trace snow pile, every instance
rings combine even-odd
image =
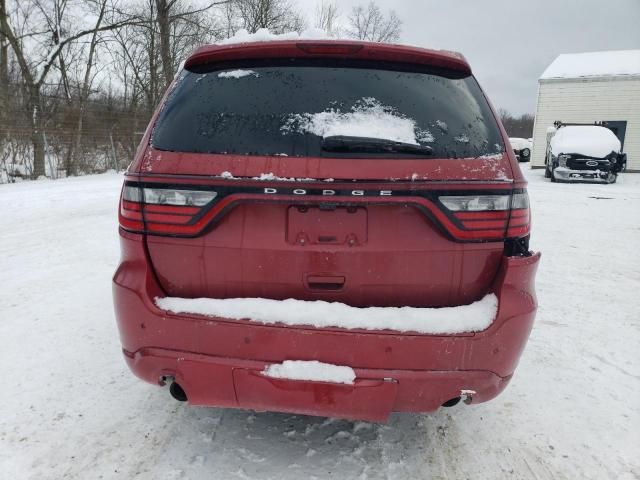
[[[314,361],[297,361],[287,360],[280,364],[273,364],[266,367],[262,373],[266,376],[274,378],[288,379],[349,384],[353,384],[356,377],[354,370],[350,367],[346,366],[340,366]]]
[[[588,125],[584,126],[568,126],[560,128],[551,140],[550,143],[553,155],[568,154],[580,154],[586,156],[598,158],[602,158],[608,155],[612,152],[619,152],[621,149],[621,144],[619,140],[611,130],[605,127],[593,125]]]
[[[202,298],[193,299],[172,297],[156,298],[155,302],[159,308],[175,313],[186,313],[240,320],[244,319],[266,324],[309,325],[319,328],[332,327],[349,329],[388,330],[429,334],[451,334],[482,331],[492,323],[497,313],[498,299],[494,294],[488,294],[484,298],[469,305],[437,308],[393,307],[373,307],[361,308],[349,306],[339,302],[309,301],[292,299],[280,300],[257,298],[238,298],[224,299]]]
[[[322,137],[326,137],[338,135],[360,137],[367,137],[390,140],[414,144],[418,144],[416,137],[416,126],[414,120],[400,115],[391,107],[385,106],[372,97],[366,97],[355,104],[349,112],[342,112],[338,109],[331,109],[317,113],[291,114],[280,130],[285,134],[293,132],[304,133],[311,133]]]
[[[612,51],[594,52],[571,54],[563,54],[558,56],[544,72],[540,78],[543,79],[566,78],[576,78],[606,76],[640,75],[640,50],[622,50],[618,51]]]
[[[251,176],[252,180],[267,181],[275,181],[298,182],[306,182],[319,181],[314,178],[305,177],[301,178],[287,177],[280,177],[275,175],[275,174],[271,172],[269,173],[263,173],[256,177],[252,177]]]
[[[235,69],[237,70],[233,70],[221,72],[217,76],[220,78],[232,78],[236,79],[248,76],[259,76],[255,71],[251,70]]]
[[[235,35],[217,43],[223,45],[246,43],[275,41],[292,40],[319,40],[332,38],[323,30],[316,28],[307,29],[300,33],[296,32],[289,32],[281,34],[277,34],[271,33],[267,28],[262,28],[251,34],[245,29],[238,30]]]

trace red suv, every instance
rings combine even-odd
[[[371,43],[305,40],[203,46],[190,56],[161,103],[125,176],[119,211],[122,258],[113,280],[115,309],[125,358],[133,373],[152,384],[169,384],[173,397],[198,405],[242,408],[383,421],[394,411],[427,412],[459,402],[480,403],[497,396],[509,382],[529,336],[537,305],[533,281],[540,255],[529,252],[530,213],[525,181],[500,123],[462,56],[449,52]]]

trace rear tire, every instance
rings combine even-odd
[[[545,163],[545,170],[544,174],[545,178],[550,178],[552,177],[551,172],[549,169],[549,164],[547,163]]]
[[[520,151],[520,161],[523,162],[528,162],[530,158],[530,153],[531,155],[530,149],[526,148]]]
[[[544,174],[545,178],[551,178],[551,173],[549,169],[549,153],[547,150],[547,152],[545,155],[545,172]]]
[[[554,183],[558,180],[556,180],[554,172],[555,168],[552,168],[550,172],[550,179],[552,183]]]

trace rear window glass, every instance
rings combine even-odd
[[[474,77],[452,78],[450,73],[428,70],[407,70],[407,66],[335,64],[313,64],[290,61],[283,64],[239,64],[211,67],[199,67],[199,71],[183,71],[161,112],[152,137],[152,144],[157,149],[183,152],[332,157],[376,157],[374,153],[323,151],[323,138],[337,136],[377,138],[431,147],[433,153],[424,158],[459,158],[495,154],[504,150],[498,127]],[[379,156],[403,158],[412,155],[406,152],[386,152]]]

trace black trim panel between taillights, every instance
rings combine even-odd
[[[508,237],[519,238],[529,234],[529,209],[525,188],[472,188],[466,189],[405,187],[393,185],[386,189],[371,188],[367,186],[338,184],[321,185],[297,182],[293,185],[273,184],[263,185],[209,185],[125,180],[120,208],[120,224],[123,229],[133,232],[175,237],[196,237],[208,231],[236,206],[245,203],[283,203],[293,205],[319,205],[325,208],[348,207],[366,204],[383,205],[403,205],[417,208],[454,241],[471,242],[501,241]],[[518,205],[512,204],[516,198]]]

